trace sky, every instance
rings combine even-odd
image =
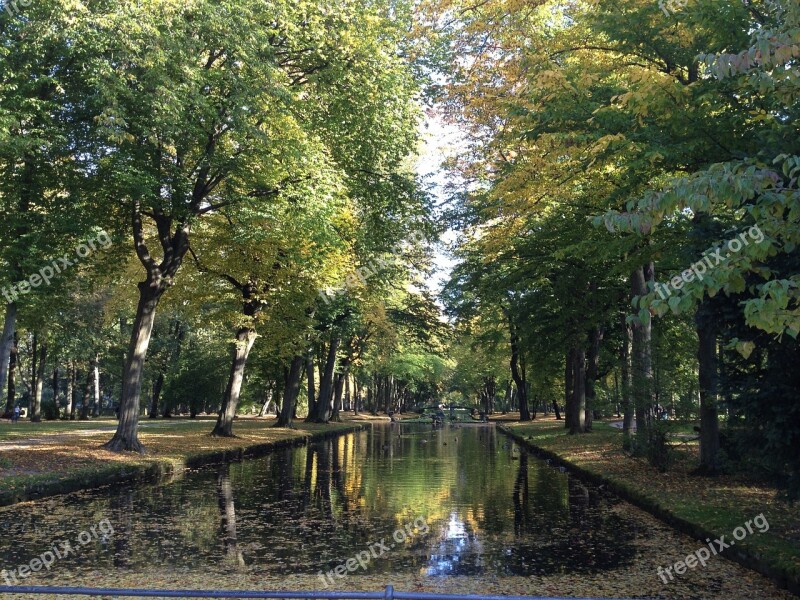
[[[437,206],[445,200],[445,187],[448,181],[447,175],[441,166],[444,160],[456,151],[462,139],[461,133],[457,127],[445,123],[440,115],[427,110],[425,119],[421,126],[421,134],[423,141],[423,145],[416,167],[417,172],[425,181],[433,186],[432,192],[435,196]],[[439,244],[435,250],[434,261],[436,271],[433,278],[426,282],[431,291],[438,294],[444,284],[449,279],[450,273],[455,264],[454,260],[448,256],[443,244]],[[441,237],[446,244],[452,243],[457,235],[455,231],[449,230]]]

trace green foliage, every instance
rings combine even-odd
[[[402,246],[401,260],[331,307],[321,305],[320,290],[354,274],[355,270],[418,231],[431,239],[430,200],[408,166],[418,140],[419,67],[415,64],[411,4],[347,0],[332,8],[312,1],[264,3],[253,0],[95,3],[88,6],[54,0],[44,0],[20,13],[0,12],[0,224],[2,283],[14,283],[71,248],[84,235],[102,226],[114,239],[113,250],[83,262],[73,274],[21,302],[19,328],[48,334],[51,365],[74,364],[83,369],[99,353],[105,383],[114,397],[120,394],[126,335],[130,335],[136,292],[129,284],[146,274],[145,289],[167,290],[144,369],[145,396],[162,377],[164,404],[215,410],[228,373],[230,329],[247,324],[258,330],[253,377],[244,377],[243,404],[262,399],[265,387],[283,388],[283,368],[294,356],[335,334],[346,337],[350,360],[360,361],[369,338],[396,339],[395,326],[416,339],[395,356],[393,348],[379,359],[420,385],[437,389],[447,367],[438,312],[430,297],[392,299],[394,323],[387,318],[385,302],[431,263],[423,243]],[[256,289],[250,299],[257,310],[243,314],[242,287]]]
[[[428,27],[442,41],[445,81],[440,95],[449,115],[470,133],[469,143],[449,162],[465,188],[452,196],[450,221],[464,233],[454,253],[461,260],[445,293],[448,310],[464,326],[499,327],[504,320],[517,327],[522,362],[533,366],[551,397],[562,397],[564,357],[571,348],[588,348],[589,332],[600,326],[605,332],[597,373],[595,409],[622,404],[630,392],[646,396],[649,409],[666,408],[682,419],[697,416],[699,389],[694,313],[701,306],[745,328],[721,327],[723,342],[748,357],[761,356],[770,336],[796,338],[800,332],[800,290],[794,256],[798,247],[800,150],[796,128],[800,37],[797,2],[693,2],[676,16],[664,15],[657,3],[644,0],[569,3],[545,2],[523,7],[511,0],[471,3],[452,0],[427,4]],[[622,377],[638,364],[626,365],[624,318],[638,333],[652,327],[652,343],[635,337],[634,360],[652,362],[654,389],[626,389]],[[772,440],[793,439],[795,425],[785,421],[781,410],[760,412],[758,427],[775,432]],[[670,463],[658,422],[638,437],[653,440],[650,459],[664,469]],[[652,264],[655,271],[642,298],[627,283],[631,273]],[[768,460],[777,473],[792,474],[795,469],[777,448]],[[677,282],[680,290],[664,295],[665,281]],[[699,262],[724,249],[716,265]],[[752,420],[755,403],[743,410]]]
[[[201,331],[198,335],[191,335],[180,355],[178,363],[172,365],[163,392],[163,400],[166,406],[175,407],[182,405],[196,412],[207,411],[213,413],[221,400],[227,374],[228,358],[222,350],[225,347],[218,343],[211,344]]]

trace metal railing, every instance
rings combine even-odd
[[[173,598],[224,598],[229,600],[254,599],[338,600],[568,600],[563,598],[524,596],[474,595],[405,592],[394,591],[393,586],[389,585],[381,592],[291,591],[254,591],[232,590],[166,590],[144,589],[37,586],[0,586],[0,594],[95,596],[109,596],[113,598],[150,597]]]

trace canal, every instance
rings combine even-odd
[[[378,589],[387,583],[409,590],[621,597],[696,598],[792,598],[761,577],[723,559],[664,584],[655,569],[675,563],[701,546],[603,489],[581,481],[544,460],[533,457],[490,425],[457,425],[435,430],[422,424],[388,425],[276,452],[262,458],[189,472],[169,485],[120,486],[62,496],[0,509],[0,568],[15,569],[48,551],[61,555],[19,583],[35,585],[67,585],[211,588]]]

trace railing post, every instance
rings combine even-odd
[[[385,591],[384,600],[393,600],[394,598],[394,590],[392,585],[387,585]]]

